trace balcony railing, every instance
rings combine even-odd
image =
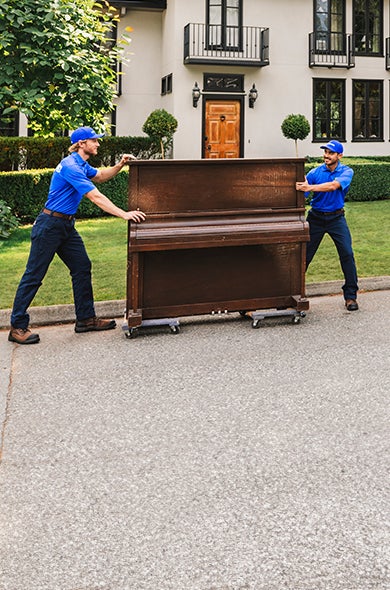
[[[157,10],[155,11],[164,10],[167,8],[167,4],[166,0],[112,0],[110,4],[121,7],[126,8],[146,10]]]
[[[309,67],[325,67],[351,68],[355,66],[355,59],[353,51],[353,35],[349,34],[339,33],[313,32],[309,34]]]
[[[204,64],[256,66],[260,67],[269,65],[269,29],[258,27],[239,27],[215,25],[209,25],[197,23],[188,23],[184,29],[184,64]]]

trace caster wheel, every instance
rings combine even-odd
[[[124,332],[127,339],[131,339],[135,337],[137,334],[137,328],[130,328],[129,331]]]
[[[300,317],[302,318],[306,317],[306,313],[305,311],[301,311],[300,313]]]
[[[170,326],[170,329],[171,333],[175,334],[179,333],[180,329],[179,326]]]
[[[260,327],[259,320],[254,320],[252,323],[252,328],[254,329],[258,329]]]
[[[300,322],[301,317],[298,315],[299,316],[294,316],[293,319],[293,323],[295,324],[299,324]]]

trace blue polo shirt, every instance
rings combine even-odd
[[[76,151],[65,158],[59,163],[54,172],[50,183],[49,192],[45,207],[51,210],[66,214],[73,215],[77,212],[79,204],[82,199],[84,194],[96,188],[91,179],[95,177],[99,170],[89,165]]]
[[[328,169],[325,164],[309,171],[307,175],[307,180],[309,184],[319,184],[336,180],[340,183],[340,188],[334,191],[324,192],[313,192],[310,203],[312,208],[319,211],[330,212],[343,208],[346,195],[349,189],[354,173],[351,168],[339,162],[333,172]],[[304,195],[309,196],[309,192]]]

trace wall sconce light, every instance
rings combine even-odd
[[[249,95],[249,108],[254,108],[254,104],[258,97],[258,92],[255,86],[255,83],[253,83],[252,87],[249,92],[248,97]]]
[[[201,94],[201,91],[199,87],[197,82],[196,81],[192,90],[193,107],[196,108],[197,108],[198,102],[200,98]]]

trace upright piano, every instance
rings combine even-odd
[[[189,160],[150,160],[129,162],[128,210],[140,209],[146,213],[146,221],[138,224],[129,221],[128,234],[127,284],[126,318],[129,329],[135,329],[147,320],[222,312],[292,308],[298,312],[308,309],[309,303],[305,296],[305,250],[309,232],[305,216],[304,193],[295,190],[295,182],[304,180],[304,159],[219,159]]]

